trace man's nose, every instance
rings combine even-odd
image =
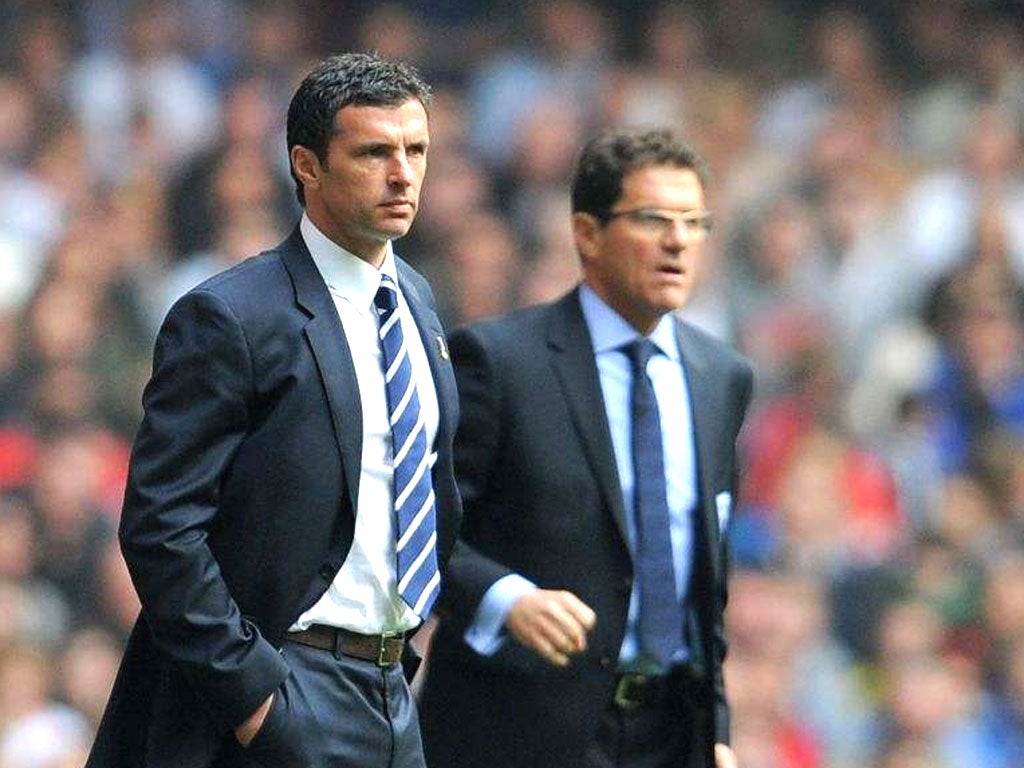
[[[674,252],[678,252],[686,249],[690,243],[691,235],[689,228],[685,221],[681,220],[674,220],[664,231],[662,241],[664,247]]]
[[[412,183],[414,178],[411,165],[408,157],[405,152],[400,152],[395,157],[390,168],[389,181],[392,184],[404,186],[408,186]]]

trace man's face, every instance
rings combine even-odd
[[[305,185],[306,210],[314,224],[333,240],[351,252],[377,266],[384,257],[387,240],[403,236],[409,229],[416,214],[421,187],[426,169],[426,158],[429,141],[428,119],[423,104],[414,98],[396,107],[347,106],[338,111],[335,121],[336,130],[328,145],[327,158],[322,164],[308,148],[294,147],[291,161]]]
[[[612,206],[610,219],[604,224],[589,214],[577,213],[573,216],[574,237],[582,260],[585,281],[614,309],[641,333],[649,333],[663,315],[684,305],[691,291],[700,254],[706,238],[708,221],[702,184],[693,170],[669,166],[647,166],[634,170],[624,177],[620,199]]]

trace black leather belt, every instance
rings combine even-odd
[[[620,673],[616,678],[613,700],[616,706],[625,711],[634,711],[644,709],[655,709],[666,705],[673,697],[694,695],[704,682],[696,669],[690,665],[676,665],[666,674]]]
[[[305,630],[287,633],[286,639],[311,647],[368,661],[382,667],[391,666],[400,662],[405,642],[405,633],[394,635],[365,635],[338,628],[314,624]]]

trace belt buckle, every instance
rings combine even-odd
[[[614,703],[620,708],[626,711],[634,711],[642,707],[642,702],[638,694],[640,689],[648,680],[647,676],[636,674],[626,673],[621,676],[617,682],[614,697]]]
[[[401,661],[401,641],[404,637],[404,633],[387,634],[381,633],[378,637],[378,647],[376,665],[382,667],[387,667],[395,664]],[[394,658],[388,648],[387,641],[399,641],[398,646],[399,652]]]

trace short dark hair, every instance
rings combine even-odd
[[[322,162],[326,161],[328,145],[335,130],[335,119],[339,110],[349,105],[398,107],[411,99],[418,99],[425,107],[429,106],[431,90],[413,66],[408,63],[388,60],[375,53],[345,53],[332,56],[319,63],[300,84],[289,105],[287,120],[287,145],[289,156],[294,146],[300,145],[312,151]],[[306,203],[302,184],[292,169],[291,173],[296,185],[296,194],[301,205]]]
[[[602,221],[607,221],[612,208],[621,196],[624,178],[630,173],[641,168],[653,166],[667,166],[694,170],[703,186],[708,182],[708,173],[705,162],[697,152],[669,129],[614,128],[606,130],[589,141],[583,148],[578,156],[571,184],[571,198],[572,212],[588,213]]]

